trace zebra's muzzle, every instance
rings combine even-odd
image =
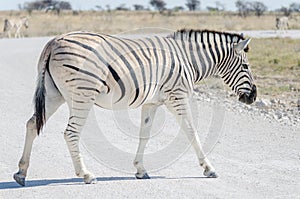
[[[257,92],[256,86],[253,83],[252,88],[252,89],[250,93],[241,93],[239,96],[239,101],[247,104],[251,104],[256,100]]]

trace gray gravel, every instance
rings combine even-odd
[[[219,87],[211,86],[207,83],[196,88],[196,99],[203,101],[210,101],[214,103],[222,104],[226,109],[238,113],[242,113],[254,118],[258,116],[262,117],[266,120],[270,122],[276,122],[283,125],[300,128],[300,93],[297,98],[289,99],[284,100],[276,98],[272,98],[270,99],[258,97],[256,101],[253,105],[247,105],[236,101],[237,98],[233,92],[224,90],[223,85],[220,86],[220,80],[209,80],[212,81],[218,82]]]
[[[290,105],[276,101],[259,99],[256,104],[249,106],[242,105],[228,92],[220,92],[219,85],[208,83],[198,89],[193,101],[196,113],[198,114],[197,125],[198,132],[208,157],[214,165],[220,177],[216,179],[203,178],[202,170],[197,163],[193,149],[185,148],[182,154],[172,157],[173,161],[158,168],[154,166],[164,163],[163,155],[171,156],[187,146],[185,137],[181,134],[176,123],[169,114],[162,109],[161,115],[165,115],[162,130],[157,132],[150,141],[146,153],[150,155],[145,160],[145,168],[150,168],[149,173],[151,180],[134,180],[134,174],[135,170],[132,164],[133,159],[125,157],[116,160],[123,162],[116,168],[111,167],[112,161],[117,159],[110,152],[110,148],[104,148],[101,154],[97,154],[86,145],[90,143],[86,141],[82,147],[83,156],[89,170],[97,176],[98,184],[85,185],[80,178],[76,178],[68,151],[62,133],[66,125],[68,111],[66,105],[62,106],[48,122],[44,131],[35,141],[27,181],[27,186],[23,188],[16,184],[12,178],[12,174],[17,171],[17,167],[24,143],[26,121],[32,113],[32,100],[36,78],[36,65],[38,57],[43,47],[49,38],[30,38],[26,39],[0,39],[0,112],[0,152],[0,198],[6,199],[17,198],[153,198],[299,198],[300,160],[299,146],[300,140],[299,115],[293,104],[292,111],[282,111],[282,107]],[[127,150],[132,158],[136,149],[138,140],[135,136],[139,132],[129,131],[133,134],[125,134],[117,127],[111,125],[118,121],[114,120],[110,111],[95,109],[96,118],[107,140],[104,145],[108,143],[123,152]],[[137,125],[139,116],[138,111],[130,111],[131,122]],[[93,121],[87,125],[83,135],[88,138],[93,131]],[[112,158],[105,162],[100,162],[96,155]],[[166,148],[180,138],[177,146]],[[167,149],[164,154],[158,149]],[[159,155],[150,158],[152,153]],[[104,143],[99,141],[99,148]],[[120,170],[126,167],[126,172]]]

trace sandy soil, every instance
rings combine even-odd
[[[160,117],[164,122],[157,121],[158,129],[149,144],[145,161],[145,165],[149,170],[150,180],[135,180],[134,175],[135,170],[132,164],[134,152],[137,146],[137,125],[133,123],[138,123],[139,111],[132,111],[128,112],[131,123],[126,130],[119,116],[123,114],[95,109],[88,123],[83,136],[82,152],[88,169],[96,175],[98,180],[97,184],[85,185],[80,178],[76,178],[68,151],[62,133],[66,125],[67,111],[66,106],[62,106],[48,122],[44,131],[34,144],[30,168],[28,174],[26,187],[20,187],[12,178],[13,173],[17,171],[18,162],[22,152],[25,135],[25,123],[32,113],[32,98],[34,91],[36,79],[36,64],[39,55],[48,38],[30,38],[28,39],[0,39],[0,125],[1,129],[0,138],[0,198],[101,198],[221,198],[299,198],[300,194],[299,184],[300,176],[300,129],[296,127],[285,126],[275,122],[271,122],[259,116],[254,118],[244,113],[232,112],[209,102],[197,101],[197,127],[205,148],[220,177],[216,179],[208,179],[203,177],[202,170],[197,163],[196,156],[184,137],[179,131],[175,122],[164,109],[160,109]],[[97,136],[106,138],[106,142],[90,140],[95,134],[87,134],[94,131],[95,121],[100,134]],[[98,144],[99,148],[93,148],[88,144]]]

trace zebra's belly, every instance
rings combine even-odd
[[[126,95],[121,98],[120,97],[117,93],[111,92],[108,94],[101,94],[96,97],[95,102],[96,105],[103,108],[112,110],[116,110],[133,109],[138,107],[144,104],[150,104],[148,103],[160,105],[164,103],[165,99],[165,97],[161,95],[157,92],[154,93],[149,95],[149,93],[146,98],[144,93],[142,93],[136,97],[134,92],[130,95]]]

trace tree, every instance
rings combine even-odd
[[[44,10],[48,9],[53,8],[61,10],[71,10],[72,8],[70,3],[66,1],[62,1],[48,0],[36,0],[32,2],[25,2],[23,6],[23,9],[28,10]]]
[[[245,18],[246,17],[248,16],[252,9],[251,8],[251,4],[252,3],[241,0],[239,0],[235,2],[235,4],[238,10],[240,16]]]
[[[289,7],[292,12],[300,12],[300,3],[291,3]]]
[[[176,12],[184,11],[184,7],[182,6],[176,6],[172,9],[175,13]]]
[[[207,6],[206,9],[211,12],[214,12],[218,11],[218,8],[210,6]]]
[[[166,3],[162,0],[150,0],[150,5],[154,7],[154,9],[155,9],[161,12],[161,11],[165,10]]]
[[[101,7],[103,6],[99,5],[94,6],[98,9],[96,10],[100,10],[100,11],[104,9]]]
[[[254,11],[255,15],[259,17],[264,14],[264,13],[267,9],[267,6],[261,2],[255,1],[251,3],[252,10]]]
[[[66,1],[62,1],[58,2],[58,4],[60,8],[60,9],[65,10],[72,10],[72,7],[70,3]]]
[[[138,11],[141,10],[145,10],[144,6],[143,5],[135,4],[133,5],[134,9],[134,10]]]
[[[115,8],[117,9],[116,10],[122,11],[126,11],[131,10],[125,6],[127,5],[125,4],[121,4]]]
[[[200,1],[198,0],[187,0],[186,6],[187,6],[190,11],[194,11],[200,8]]]
[[[283,12],[284,16],[285,16],[289,17],[292,13],[292,11],[290,7],[286,7],[282,6],[279,10],[281,12]]]

